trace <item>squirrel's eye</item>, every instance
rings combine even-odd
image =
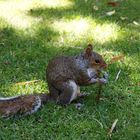
[[[95,61],[96,63],[100,63],[100,60],[96,59]]]

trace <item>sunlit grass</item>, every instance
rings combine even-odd
[[[97,27],[96,25],[94,29],[94,26],[92,30],[91,28],[91,36],[93,33],[93,38],[98,42],[102,44],[109,41],[116,41],[118,39],[120,31],[119,33],[119,31],[120,29],[118,25],[113,23],[107,23],[103,24],[99,25],[101,24],[98,25],[97,23]]]
[[[69,7],[73,5],[73,2],[69,0],[41,0],[40,2],[42,5],[43,7],[43,3],[46,7],[53,8],[64,7],[66,7],[64,8]]]
[[[32,22],[32,18],[27,16],[26,15],[26,10],[30,9],[32,4],[32,2],[30,1],[25,0],[21,1],[14,0],[12,1],[0,1],[0,11],[3,11],[1,12],[0,12],[0,16],[4,18],[8,23],[15,27],[21,28],[25,28],[30,27]]]
[[[85,18],[79,17],[78,18],[76,17],[75,19],[67,20],[62,20],[54,21],[53,25],[52,25],[54,29],[60,32],[60,34],[65,34],[64,41],[65,39],[65,38],[70,41],[74,41],[75,39],[79,39],[92,41],[97,42],[102,44],[109,41],[113,41],[117,40],[120,33],[120,29],[118,25],[114,23],[105,23],[101,24],[96,22],[96,20],[92,19],[89,17]]]
[[[8,1],[10,0],[6,1],[0,1],[0,17],[4,18],[8,23],[17,28],[17,27],[21,29],[30,28],[31,28],[31,25],[36,24],[38,24],[40,20],[39,18],[32,17],[27,15],[27,12],[33,8],[45,7],[52,8],[63,7],[67,7],[72,6],[73,3],[68,0],[42,0],[38,1],[34,0],[21,0],[23,1],[16,0]]]
[[[74,18],[76,19],[68,20],[64,20],[64,21],[62,20],[58,21],[54,21],[53,27],[60,32],[64,32],[69,34],[73,34],[78,37],[78,36],[82,35],[88,31],[89,29],[89,24],[88,20],[87,20],[83,18],[78,19]]]

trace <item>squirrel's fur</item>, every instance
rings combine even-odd
[[[40,108],[42,104],[47,102],[48,101],[53,101],[58,104],[65,105],[70,103],[78,97],[83,96],[80,92],[80,90],[79,86],[84,86],[93,84],[98,83],[106,83],[107,79],[107,78],[99,76],[101,71],[107,66],[101,55],[97,53],[92,51],[92,46],[93,45],[89,44],[85,51],[82,53],[76,56],[63,56],[57,57],[50,61],[47,68],[46,73],[46,77],[48,84],[50,94],[38,94],[24,95],[15,97],[7,98],[0,98],[0,115],[3,117],[8,117],[13,116],[17,114],[23,115],[24,114],[30,114],[35,112]]]

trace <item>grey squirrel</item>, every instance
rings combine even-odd
[[[43,104],[49,101],[52,101],[56,103],[61,105],[65,105],[69,104],[78,97],[84,96],[84,95],[80,93],[80,87],[78,86],[82,86],[91,85],[96,83],[105,84],[107,81],[107,77],[108,76],[104,75],[100,78],[100,73],[101,73],[103,69],[107,67],[107,65],[101,55],[93,51],[93,47],[90,43],[85,50],[85,51],[78,55],[74,56],[60,56],[53,59],[49,62],[46,72],[46,77],[48,84],[49,90],[49,94],[39,94],[23,95],[15,97],[5,98],[0,98],[0,116],[4,117],[8,117],[13,116],[17,114],[24,115],[33,113],[37,111],[41,106]]]

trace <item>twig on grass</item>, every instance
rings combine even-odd
[[[116,76],[115,81],[117,81],[120,75],[121,71],[120,69]]]
[[[115,128],[118,121],[118,119],[114,119],[116,120],[114,121],[111,128],[108,133],[111,138],[112,134],[112,133],[114,129]]]

